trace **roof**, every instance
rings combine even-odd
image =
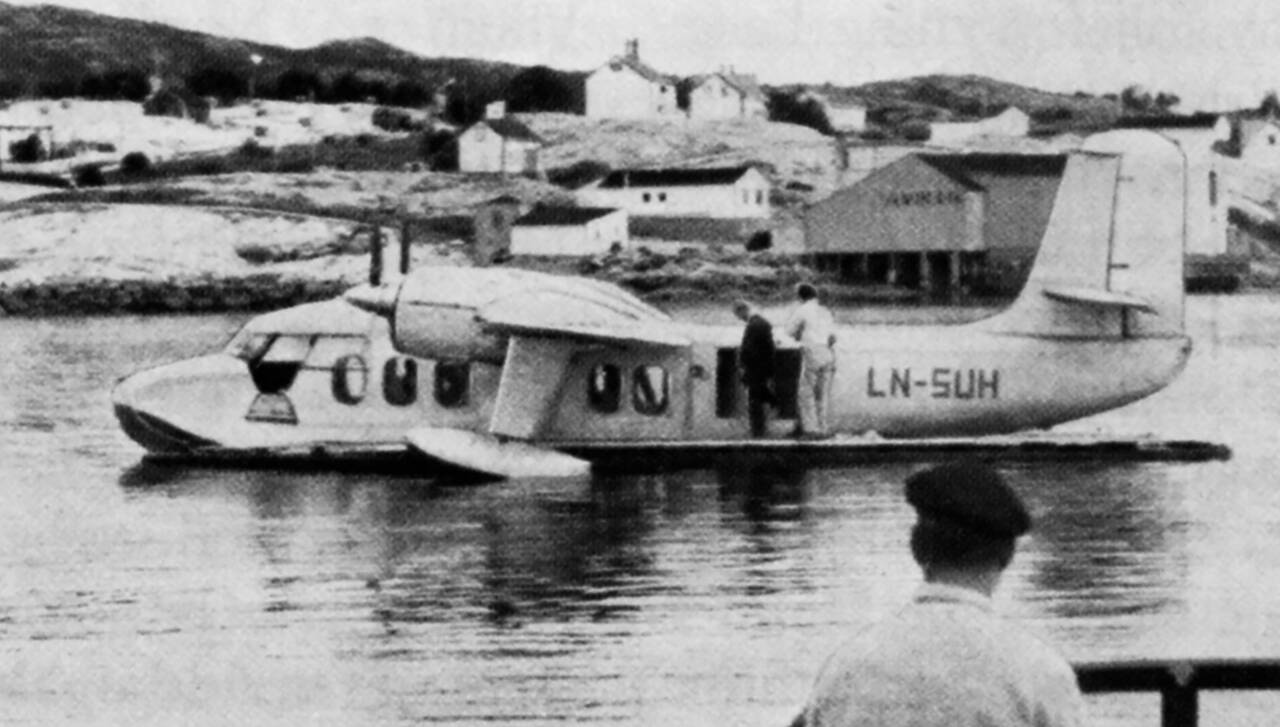
[[[647,80],[656,83],[672,85],[676,84],[676,78],[658,71],[637,58],[625,56],[615,56],[609,60],[608,66],[625,66],[630,68]]]
[[[541,144],[544,140],[530,129],[526,124],[512,117],[503,117],[495,119],[484,119],[477,123],[486,125],[503,138],[528,141]]]
[[[596,219],[604,217],[619,211],[615,208],[547,206],[535,208],[515,221],[515,226],[568,226],[581,225]]]
[[[765,96],[754,74],[739,74],[727,72],[717,72],[693,77],[693,88],[697,88],[713,77],[720,77],[726,85],[736,90],[744,97],[763,100]]]
[[[673,168],[618,170],[611,172],[605,176],[599,185],[600,188],[621,188],[632,187],[732,185],[753,168],[746,166],[726,168]]]
[[[954,181],[970,189],[977,190],[985,188],[970,175],[980,173],[1003,176],[1062,176],[1068,158],[1062,154],[1017,154],[995,153],[939,154],[924,153],[913,155]]]
[[[1125,129],[1147,129],[1202,128],[1209,129],[1215,127],[1220,118],[1219,114],[1203,112],[1187,115],[1159,115],[1119,117],[1114,124],[1114,128]]]

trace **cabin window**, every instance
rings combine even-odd
[[[274,338],[267,349],[258,358],[250,360],[249,365],[251,376],[259,393],[280,393],[290,388],[311,348],[311,336],[278,335]]]
[[[366,394],[368,382],[368,369],[363,357],[357,354],[348,354],[337,359],[332,367],[331,382],[331,388],[334,398],[343,404],[354,405],[362,401]]]
[[[595,411],[608,414],[617,412],[620,407],[621,381],[621,372],[617,366],[610,364],[598,364],[591,371],[587,384],[588,404]]]
[[[382,385],[384,398],[388,404],[395,406],[406,406],[415,402],[417,398],[417,363],[414,359],[402,356],[389,359],[384,363]]]
[[[642,201],[645,203],[651,203],[651,194],[646,192],[642,194]]]
[[[1209,171],[1208,182],[1209,204],[1215,207],[1218,203],[1218,177],[1216,171]]]
[[[466,405],[468,400],[469,376],[469,363],[464,361],[458,362],[448,362],[442,361],[435,364],[434,379],[434,398],[439,405],[446,408],[456,408]]]
[[[669,378],[666,370],[659,366],[642,366],[635,369],[633,373],[632,402],[634,410],[639,413],[653,416],[660,415],[666,412],[668,407],[669,383]]]

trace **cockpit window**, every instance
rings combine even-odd
[[[323,335],[316,337],[304,364],[310,369],[333,369],[337,362],[344,357],[364,353],[366,339],[358,336],[327,336]]]
[[[312,336],[279,335],[275,337],[266,352],[262,355],[261,360],[268,363],[292,363],[301,364],[306,358],[311,349]]]
[[[224,350],[228,354],[245,361],[253,361],[261,357],[271,342],[272,334],[257,332],[244,328],[239,331],[228,343]]]

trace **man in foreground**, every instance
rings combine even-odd
[[[742,380],[747,390],[748,400],[748,411],[751,435],[757,438],[767,435],[768,424],[768,406],[775,404],[773,384],[774,372],[775,348],[772,325],[746,300],[735,301],[733,309],[736,316],[746,324],[739,351],[739,362],[742,372]]]
[[[918,520],[911,533],[911,549],[925,580],[909,605],[839,647],[822,669],[803,715],[795,721],[808,727],[859,725],[930,727],[937,726],[961,727],[1031,725],[1046,727],[1083,724],[1083,701],[1072,667],[1054,650],[994,613],[990,599],[1013,556],[1016,538],[1030,530],[1031,520],[1021,500],[994,470],[975,461],[944,465],[915,474],[906,483],[906,499],[917,511]]]

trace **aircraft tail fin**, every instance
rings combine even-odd
[[[1182,335],[1184,320],[1184,249],[1186,234],[1186,156],[1175,142],[1148,130],[1110,131],[1093,136],[1069,159],[1046,231],[1026,285],[1013,305],[1004,313],[988,320],[992,329],[1003,332],[1058,337],[1106,338],[1111,337],[1158,337]]]

